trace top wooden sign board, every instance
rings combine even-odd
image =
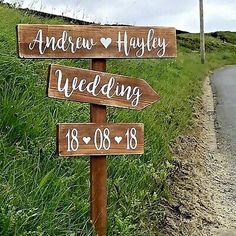
[[[176,57],[176,32],[175,28],[161,27],[141,27],[119,26],[69,25],[20,24],[17,26],[18,46],[18,53],[20,58],[141,58],[167,58]]]

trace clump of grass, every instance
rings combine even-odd
[[[235,32],[225,31],[223,32],[216,32],[208,34],[215,38],[219,39],[225,43],[229,43],[235,45],[236,45],[236,36]]]
[[[93,235],[94,233],[89,221],[89,158],[71,159],[58,158],[55,154],[55,126],[57,122],[89,122],[89,105],[73,102],[59,101],[45,97],[47,72],[47,67],[53,61],[47,60],[19,60],[16,55],[16,47],[15,26],[19,23],[46,23],[60,24],[64,22],[59,19],[44,19],[33,16],[25,15],[17,10],[0,5],[1,20],[0,25],[0,180],[0,235]],[[193,106],[201,94],[201,88],[202,80],[209,70],[225,64],[236,62],[236,55],[230,46],[222,45],[221,41],[209,37],[210,48],[205,66],[200,64],[198,42],[195,35],[185,35],[179,38],[178,58],[174,60],[109,60],[107,66],[109,72],[143,78],[161,95],[161,101],[140,112],[113,108],[109,108],[109,122],[143,122],[145,126],[145,154],[140,156],[130,156],[108,157],[108,167],[109,205],[108,209],[109,229],[108,235],[157,235],[164,218],[164,210],[159,203],[164,199],[169,199],[171,195],[168,188],[168,174],[172,164],[172,157],[169,147],[170,143],[176,136],[188,132],[192,127],[192,118]],[[59,60],[55,63],[87,68],[88,60]]]

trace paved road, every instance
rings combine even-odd
[[[218,70],[211,76],[211,80],[213,91],[216,97],[216,116],[218,132],[218,139],[219,145],[226,147],[231,150],[233,155],[236,154],[236,66],[229,66],[222,69]],[[236,163],[236,157],[235,160]]]
[[[219,181],[216,182],[216,186],[219,187],[218,191],[222,194],[221,205],[222,212],[223,218],[226,223],[228,229],[232,229],[234,233],[224,234],[222,235],[236,235],[236,217],[235,219],[236,211],[236,66],[228,66],[223,69],[217,70],[211,77],[212,88],[216,98],[216,122],[218,127],[217,131],[217,139],[219,150],[225,159],[222,160],[222,163],[219,163],[220,169],[216,174]],[[226,154],[225,151],[229,151]]]

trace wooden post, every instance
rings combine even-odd
[[[106,156],[98,156],[90,158],[90,199],[91,221],[95,228],[96,232],[98,236],[105,236],[107,231],[107,171]],[[90,107],[90,121],[93,123],[106,123],[106,106],[91,104]],[[100,71],[106,72],[106,59],[92,59],[90,69]]]
[[[204,13],[203,4],[203,0],[199,0],[200,16],[200,42],[201,58],[201,63],[204,64],[205,62],[205,42],[204,27]]]

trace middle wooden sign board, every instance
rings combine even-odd
[[[51,65],[49,69],[49,76],[47,94],[50,97],[75,101],[86,102],[95,104],[119,107],[140,110],[153,103],[159,100],[159,97],[155,91],[150,87],[146,81],[140,79],[95,71],[75,68],[58,65]]]

